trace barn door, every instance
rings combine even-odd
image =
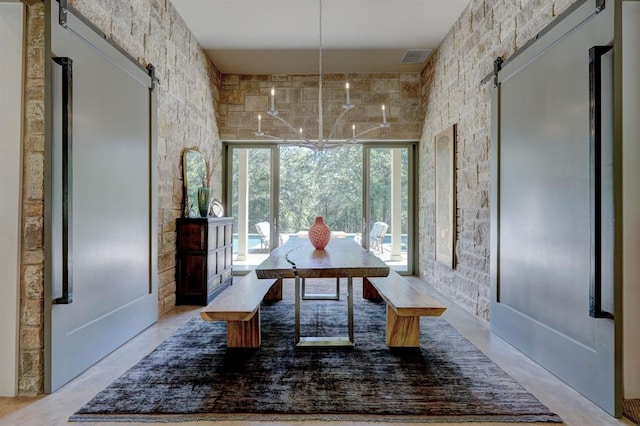
[[[497,84],[493,93],[492,281],[491,326],[495,332],[613,415],[620,415],[620,373],[616,369],[620,343],[615,339],[618,307],[614,305],[613,71],[613,1],[608,1],[603,9],[597,10],[595,0],[579,4],[537,40],[504,65],[497,75]]]
[[[149,325],[157,320],[157,253],[155,185],[155,147],[153,78],[69,11],[59,8],[58,2],[50,1],[51,55],[48,61],[51,107],[51,131],[46,154],[48,171],[47,190],[47,205],[50,211],[47,241],[46,346],[45,387],[48,392],[54,391]]]

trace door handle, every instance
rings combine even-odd
[[[73,102],[73,62],[71,58],[65,57],[57,57],[52,59],[62,67],[62,146],[62,236],[62,296],[54,299],[53,304],[70,304],[73,300],[72,254],[72,230],[71,226],[72,220],[72,134]]]
[[[602,310],[601,249],[602,251],[601,236],[602,181],[601,159],[602,145],[602,86],[601,82],[602,74],[601,57],[611,50],[613,46],[595,46],[589,49],[589,81],[590,119],[590,159],[591,225],[591,274],[589,297],[589,315],[594,318],[603,318],[614,319],[614,314]]]

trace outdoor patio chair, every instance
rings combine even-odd
[[[269,249],[270,239],[270,222],[261,222],[256,224],[256,228],[261,240],[261,249]],[[288,240],[289,236],[288,234],[279,234],[279,244],[282,245]]]
[[[369,234],[369,240],[370,238],[369,247],[371,249],[375,249],[382,253],[383,251],[383,240],[385,236],[388,229],[388,225],[383,222],[375,222]],[[357,234],[353,240],[359,244],[361,244],[361,234]]]
[[[261,240],[261,249],[269,249],[270,237],[270,222],[260,222],[255,225]]]
[[[370,249],[375,249],[382,253],[383,251],[383,241],[388,229],[388,225],[383,222],[375,222],[373,226],[369,236],[370,242]]]

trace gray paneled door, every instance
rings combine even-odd
[[[613,415],[620,415],[620,371],[616,369],[620,344],[616,337],[618,306],[614,306],[613,93],[613,65],[614,1],[607,1],[604,10],[596,13],[596,1],[577,2],[572,11],[506,64],[498,74],[498,84],[493,93],[493,118],[492,257],[492,291],[491,324],[495,332]]]
[[[151,77],[70,12],[65,15],[66,26],[61,25],[58,3],[52,0],[49,4],[51,36],[51,61],[48,65],[51,91],[50,143],[47,147],[47,206],[50,211],[48,233],[46,332],[46,392],[54,391],[152,323],[157,320],[157,250],[155,186],[155,104]]]

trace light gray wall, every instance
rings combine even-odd
[[[23,52],[23,35],[24,5],[19,2],[0,2],[0,63],[0,245],[0,287],[3,293],[0,301],[0,363],[2,370],[0,377],[0,396],[15,396],[17,392],[17,370],[19,275],[20,236],[21,168],[21,147]]]

